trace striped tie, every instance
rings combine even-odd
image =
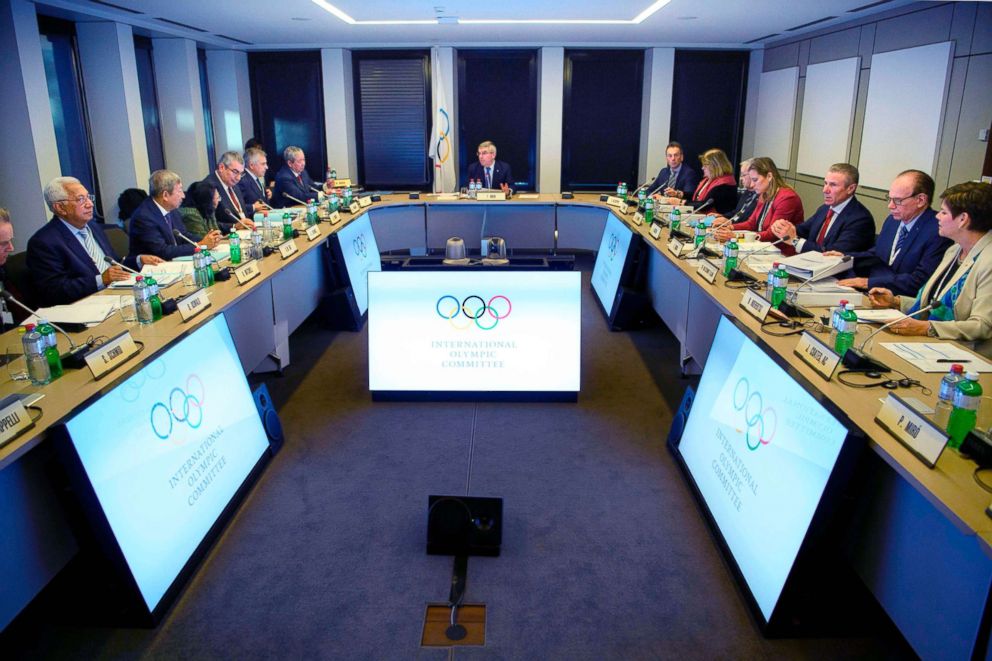
[[[891,258],[890,263],[894,262],[902,249],[908,236],[908,232],[904,223],[900,223],[894,251]]]
[[[86,251],[94,263],[99,273],[102,273],[110,267],[105,260],[105,254],[93,237],[91,232],[86,229],[81,229],[77,231],[80,238],[81,238]]]
[[[677,178],[677,171],[671,169],[669,179],[667,183],[666,188],[673,188]]]

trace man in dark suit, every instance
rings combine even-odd
[[[857,277],[841,279],[839,284],[864,289],[879,287],[890,289],[894,294],[915,296],[920,288],[938,267],[951,241],[939,236],[936,215],[930,207],[935,188],[934,182],[930,176],[920,170],[908,170],[899,174],[890,187],[888,195],[888,207],[891,213],[886,219],[874,247],[870,250],[849,253],[854,259],[854,270]]]
[[[491,141],[485,141],[480,144],[477,150],[478,162],[469,163],[467,170],[468,179],[481,181],[484,189],[500,189],[507,193],[511,188],[514,182],[510,165],[505,162],[496,160],[497,148]]]
[[[859,180],[859,172],[854,166],[846,163],[838,163],[830,166],[824,178],[823,194],[824,202],[811,217],[797,226],[783,219],[775,219],[771,227],[771,232],[780,239],[789,240],[797,252],[812,252],[837,251],[843,253],[868,250],[875,242],[875,223],[869,211],[855,196]]]
[[[149,185],[150,195],[135,211],[130,223],[130,245],[132,250],[155,255],[165,260],[171,260],[179,257],[193,255],[194,245],[175,236],[174,230],[200,245],[205,245],[209,248],[214,248],[222,238],[219,231],[213,230],[201,237],[188,231],[183,223],[181,215],[177,210],[185,196],[180,178],[176,173],[166,170],[159,170],[152,173]]]
[[[656,178],[646,189],[655,197],[673,197],[690,200],[699,183],[699,174],[684,162],[684,154],[681,144],[673,141],[666,148],[666,159],[667,165],[661,170]]]
[[[245,204],[255,212],[259,212],[269,208],[269,201],[272,195],[272,191],[266,187],[265,174],[268,168],[266,153],[259,148],[248,148],[244,155],[245,174],[239,182],[238,187]]]
[[[271,205],[276,208],[290,207],[301,203],[305,204],[308,200],[317,196],[314,183],[305,169],[306,162],[303,150],[295,146],[290,146],[285,148],[283,153],[285,164],[275,176],[275,186],[272,194]]]
[[[70,177],[58,177],[45,186],[44,197],[54,217],[30,238],[27,248],[26,264],[31,276],[35,299],[42,306],[72,303],[104,288],[112,282],[127,279],[130,275],[123,268],[107,263],[106,256],[137,270],[144,264],[157,264],[163,260],[148,253],[122,259],[115,253],[99,224],[92,221],[94,209],[94,198],[77,179]]]
[[[220,194],[220,203],[216,210],[216,218],[219,229],[225,235],[229,234],[233,229],[250,229],[255,226],[249,218],[252,214],[252,207],[243,198],[238,185],[245,173],[245,166],[240,152],[228,151],[223,154],[217,164],[215,171],[207,176],[203,181],[213,186]]]

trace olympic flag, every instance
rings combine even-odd
[[[442,74],[441,52],[439,47],[433,47],[431,53],[432,77],[434,88],[434,109],[429,156],[433,162],[434,172],[434,193],[450,193],[456,191],[457,181],[454,163],[452,143],[450,137],[453,129],[446,91],[446,81]]]

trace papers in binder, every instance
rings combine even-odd
[[[814,281],[846,271],[852,266],[852,262],[849,258],[833,256],[825,256],[817,251],[799,254],[779,260],[780,264],[784,267],[789,274],[802,280],[809,280]]]

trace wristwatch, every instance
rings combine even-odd
[[[939,338],[938,334],[935,328],[932,323],[928,323],[927,336],[933,338]]]

